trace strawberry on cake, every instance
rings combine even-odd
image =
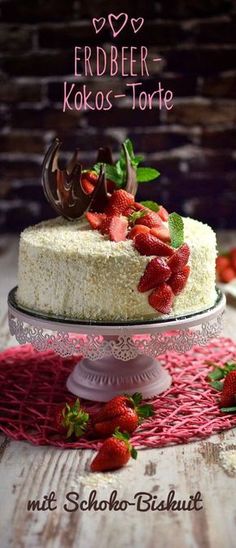
[[[129,141],[124,144],[120,159],[114,164],[103,156],[91,171],[78,171],[78,167],[62,172],[55,165],[55,147],[49,151],[44,168],[44,182],[47,197],[61,216],[27,229],[21,234],[17,298],[20,305],[43,313],[63,316],[80,320],[111,322],[154,320],[161,317],[184,315],[209,308],[214,305],[216,297],[215,282],[216,239],[213,230],[207,225],[190,218],[183,218],[176,213],[169,214],[164,207],[150,201],[139,203],[134,200],[139,174],[132,148]],[[155,170],[149,170],[149,176],[153,178]],[[141,168],[141,177],[146,168]]]

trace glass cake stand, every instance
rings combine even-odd
[[[121,393],[133,393],[139,390],[146,399],[157,395],[169,388],[171,384],[171,377],[156,358],[169,350],[184,353],[196,345],[205,345],[210,339],[218,336],[221,332],[223,315],[225,307],[225,296],[217,289],[217,298],[213,307],[192,314],[153,321],[139,322],[108,323],[73,320],[58,316],[46,316],[18,305],[16,299],[16,287],[9,294],[8,298],[10,334],[15,336],[20,344],[31,343],[35,349],[39,351],[52,350],[63,357],[77,354],[84,357],[77,364],[67,380],[67,389],[77,396],[94,401],[106,401]]]

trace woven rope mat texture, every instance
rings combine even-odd
[[[81,438],[76,440],[68,440],[56,431],[54,417],[58,405],[71,399],[71,395],[66,388],[66,380],[79,357],[62,358],[50,351],[37,353],[29,344],[8,349],[0,353],[0,430],[14,440],[24,440],[36,445],[48,445],[64,448],[86,448],[97,449],[102,440]],[[159,358],[171,374],[173,382],[170,388],[162,395],[152,399],[155,415],[140,426],[132,438],[133,443],[138,447],[156,448],[174,444],[186,443],[207,437],[214,433],[236,426],[236,415],[223,414],[218,407],[219,393],[210,387],[205,377],[210,370],[205,360],[222,363],[230,359],[236,359],[236,343],[229,339],[221,338],[212,341],[206,347],[196,347],[184,354],[169,352]],[[98,410],[102,404],[94,403],[83,400],[84,407],[91,413]]]

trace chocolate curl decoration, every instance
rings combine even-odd
[[[69,220],[73,220],[82,216],[87,210],[91,209],[99,211],[99,204],[103,203],[103,208],[108,200],[105,177],[105,168],[102,164],[95,189],[92,193],[88,194],[84,192],[81,183],[82,166],[78,162],[78,151],[75,152],[71,160],[65,169],[61,170],[58,166],[58,154],[61,143],[57,138],[48,149],[42,167],[42,184],[46,198],[59,215],[63,216]]]
[[[105,164],[113,164],[110,147],[99,148],[97,162],[102,164],[96,185],[92,193],[86,193],[83,189],[81,182],[82,167],[78,160],[78,151],[77,149],[65,169],[61,170],[58,165],[58,159],[61,142],[56,138],[46,153],[42,168],[42,183],[45,196],[57,213],[69,220],[73,220],[82,216],[86,211],[90,210],[98,212],[104,211],[110,196],[107,190],[107,185],[105,175]],[[136,169],[132,166],[127,148],[125,144],[123,144],[126,166],[126,183],[125,190],[135,196],[137,189]]]
[[[136,169],[132,166],[129,153],[125,144],[124,142],[122,145],[124,151],[126,164],[126,181],[125,190],[135,196],[138,188]]]

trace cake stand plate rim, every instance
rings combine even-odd
[[[226,303],[226,298],[224,294],[220,289],[216,288],[217,296],[215,304],[211,307],[188,315],[169,318],[155,321],[139,323],[125,323],[117,324],[89,322],[81,322],[67,318],[47,317],[39,313],[39,315],[34,311],[27,311],[17,304],[15,297],[17,287],[15,287],[8,293],[8,305],[9,313],[12,313],[19,320],[34,326],[45,328],[50,330],[71,333],[80,333],[87,334],[94,333],[104,335],[112,335],[133,334],[157,332],[170,331],[174,329],[185,329],[189,327],[193,327],[215,318],[219,314],[224,311]]]

